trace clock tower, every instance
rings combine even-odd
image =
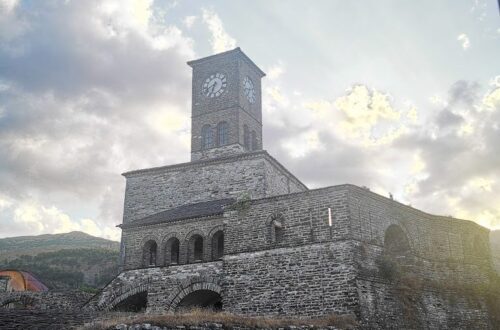
[[[264,72],[260,69],[239,48],[186,63],[193,68],[192,83],[192,122],[191,145],[191,161],[223,157],[253,151],[262,150],[262,115],[261,78],[265,76]]]

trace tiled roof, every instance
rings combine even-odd
[[[120,228],[130,228],[156,224],[192,218],[203,217],[223,214],[225,207],[235,202],[235,199],[229,198],[228,199],[224,199],[185,205],[157,213],[132,222],[119,225]]]

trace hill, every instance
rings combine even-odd
[[[49,234],[34,236],[27,236],[11,237],[0,239],[0,260],[11,259],[23,255],[29,255],[33,256],[43,252],[51,252],[66,249],[94,248],[119,251],[119,242],[108,240],[103,238],[95,237],[79,231],[72,232],[59,234]]]
[[[70,232],[70,233],[47,235],[15,237],[0,239],[0,269],[19,269],[31,272],[51,289],[64,289],[88,287],[93,288],[101,287],[118,274],[119,243],[101,238],[96,237],[80,232]]]

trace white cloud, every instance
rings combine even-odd
[[[462,33],[457,38],[458,41],[461,42],[461,45],[464,50],[467,50],[470,46],[470,42],[469,38],[466,34]]]
[[[211,34],[211,38],[210,41],[213,52],[217,53],[225,51],[232,49],[236,47],[236,40],[229,35],[225,30],[222,22],[218,15],[213,10],[207,9],[203,9],[202,12],[203,21],[207,26]]]
[[[197,16],[185,16],[183,20],[183,24],[185,25],[187,29],[191,29],[195,22],[196,22],[197,18]]]
[[[41,28],[18,31],[0,29],[3,42],[0,47],[0,61],[6,69],[2,71],[0,94],[1,105],[0,128],[0,159],[2,196],[0,209],[1,235],[12,235],[59,232],[70,230],[82,230],[95,235],[117,238],[115,225],[121,222],[124,190],[124,180],[119,174],[127,170],[179,162],[187,160],[189,148],[187,134],[189,122],[190,72],[185,62],[194,57],[192,40],[182,34],[181,30],[167,21],[158,20],[151,12],[152,1],[95,1],[80,2],[35,2],[28,5],[21,2],[12,11],[9,20],[24,21],[29,15],[30,23]],[[18,49],[20,44],[24,52],[21,58],[12,53],[12,49]]]

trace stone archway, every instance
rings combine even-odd
[[[218,284],[210,282],[196,282],[184,288],[180,288],[177,292],[171,295],[168,310],[175,311],[181,308],[197,307],[208,308],[212,308],[218,310],[222,309],[223,300],[221,287]]]
[[[182,309],[187,309],[195,307],[202,308],[207,308],[215,310],[222,310],[222,298],[220,294],[214,291],[210,290],[198,290],[190,293],[183,298],[179,303],[176,308],[177,310]]]
[[[127,286],[124,290],[120,290],[120,294],[115,296],[111,299],[106,302],[101,302],[96,309],[101,310],[105,310],[107,311],[116,309],[121,310],[125,309],[128,311],[142,310],[142,309],[147,307],[147,296],[149,289],[149,284],[145,284],[141,285],[133,285]]]

